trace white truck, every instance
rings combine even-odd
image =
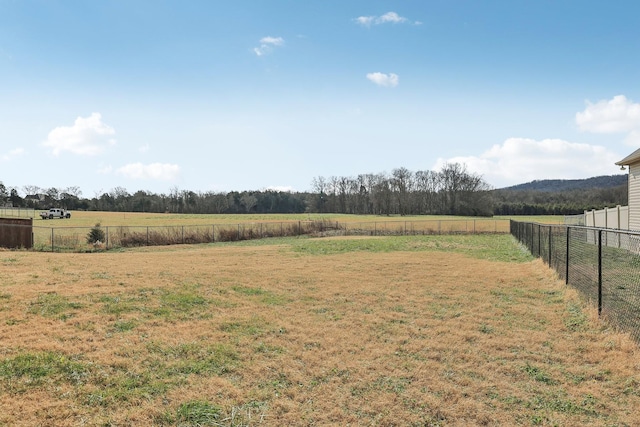
[[[68,211],[64,209],[56,208],[52,208],[47,211],[40,212],[40,215],[42,219],[50,219],[59,218],[63,219],[65,218],[69,219],[71,217],[71,213]]]

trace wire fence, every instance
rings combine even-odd
[[[565,283],[574,287],[591,302],[598,306],[598,314],[629,334],[640,343],[640,233],[628,231],[578,226],[537,224],[537,223],[511,221],[510,226],[511,234],[520,242],[528,248],[532,255],[539,257],[559,274]]]
[[[466,219],[458,220],[450,219],[446,220],[350,222],[339,222],[327,220],[198,225],[156,226],[114,226],[86,227],[65,226],[55,227],[35,226],[31,228],[32,244],[33,250],[56,252],[88,252],[118,248],[183,244],[211,243],[306,235],[321,236],[389,236],[412,235],[465,234],[509,234],[509,219]],[[7,231],[9,227],[21,227],[18,225],[0,226],[0,234]]]
[[[0,218],[24,218],[22,219],[36,218],[36,212],[34,208],[12,207],[0,207]]]

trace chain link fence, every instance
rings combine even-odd
[[[306,235],[321,236],[374,236],[480,234],[509,234],[509,219],[447,219],[445,220],[349,222],[342,223],[328,220],[271,222],[228,224],[163,226],[118,226],[82,227],[66,226],[54,227],[36,226],[30,227],[33,248],[40,251],[61,252],[87,252],[117,248],[182,244],[212,243],[258,239],[272,237],[282,237]],[[0,228],[0,235],[10,232],[9,228]],[[21,227],[18,225],[8,225],[5,227]]]
[[[598,306],[598,314],[628,333],[640,343],[640,233],[627,231],[578,226],[536,224],[538,223],[510,221],[511,234],[534,255],[544,260],[558,275],[565,283],[574,287],[591,302]]]

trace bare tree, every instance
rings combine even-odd
[[[394,192],[397,203],[397,212],[403,216],[407,214],[409,207],[409,194],[412,190],[413,182],[413,173],[406,168],[402,167],[397,169],[392,170],[392,176],[390,181],[393,192]]]
[[[313,178],[312,183],[312,187],[314,191],[317,195],[317,199],[315,200],[316,210],[321,213],[325,212],[325,207],[327,200],[327,184],[325,178],[321,176],[317,177],[318,178]]]
[[[24,185],[22,188],[25,193],[25,195],[36,195],[42,192],[42,190],[39,186],[33,185]]]
[[[251,212],[252,209],[257,205],[258,201],[258,199],[252,194],[248,193],[244,193],[240,198],[240,202],[244,207],[247,213]]]
[[[82,194],[82,192],[78,186],[71,186],[66,188],[62,191],[65,193],[75,197],[76,198],[80,198]]]

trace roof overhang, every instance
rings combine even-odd
[[[632,165],[630,164],[640,163],[640,149],[638,149],[623,159],[615,163],[616,165],[621,166]]]

